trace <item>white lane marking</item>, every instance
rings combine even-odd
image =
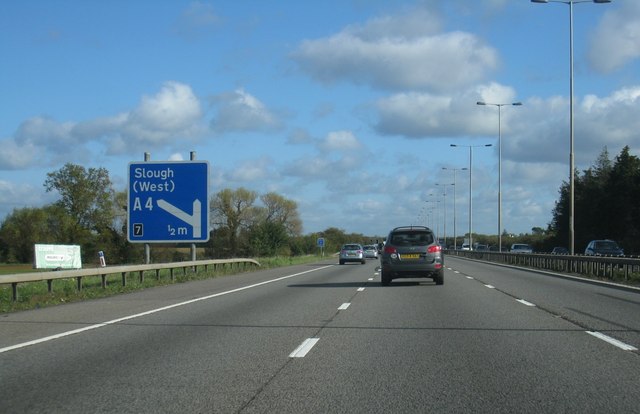
[[[359,292],[361,292],[365,290],[365,288],[363,287],[361,287],[356,290]]]
[[[290,358],[301,358],[305,357],[308,352],[312,349],[319,340],[319,338],[308,338],[289,355]]]
[[[489,284],[485,284],[486,287],[490,289],[495,289],[495,287]]]
[[[129,320],[186,305],[245,290],[279,281],[328,268],[335,265],[329,265],[282,277],[242,287],[186,301],[136,314],[131,315],[116,319],[57,334],[30,341],[21,343],[6,347],[0,349],[0,353],[6,352],[45,342],[76,334]]]
[[[639,349],[631,345],[625,343],[614,338],[608,336],[599,332],[593,331],[584,331],[593,336],[613,345],[623,350],[628,351],[635,351]]]
[[[373,278],[368,278],[368,281],[372,281],[375,279]]]
[[[343,303],[339,308],[338,306],[338,310],[346,310],[350,305],[350,303]]]
[[[474,278],[470,276],[466,276],[467,279],[473,280]]]
[[[516,299],[516,301],[527,306],[533,307],[537,306],[536,305],[523,299]]]

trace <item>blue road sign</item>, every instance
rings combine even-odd
[[[318,238],[317,241],[317,246],[322,248],[323,247],[324,247],[325,242],[324,238]]]
[[[128,241],[133,242],[155,243],[168,242],[206,242],[209,238],[208,190],[209,186],[209,164],[205,161],[182,161],[178,162],[129,162],[128,181]]]

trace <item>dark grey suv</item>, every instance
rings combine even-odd
[[[444,281],[444,260],[441,246],[438,243],[432,230],[423,226],[408,226],[394,228],[388,235],[381,257],[381,284],[386,287],[395,278],[432,278],[437,285],[442,285]]]

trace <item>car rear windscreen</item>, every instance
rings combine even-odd
[[[393,235],[391,243],[397,246],[414,246],[425,245],[433,243],[434,239],[433,234],[426,232],[398,232]]]

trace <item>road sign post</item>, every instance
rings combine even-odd
[[[128,218],[128,238],[129,242],[154,243],[186,243],[205,242],[209,240],[208,190],[209,186],[209,166],[207,161],[182,161],[178,162],[133,162],[129,164]]]
[[[321,256],[324,257],[324,251],[325,239],[321,237],[317,239],[317,245],[320,249],[321,253]]]

